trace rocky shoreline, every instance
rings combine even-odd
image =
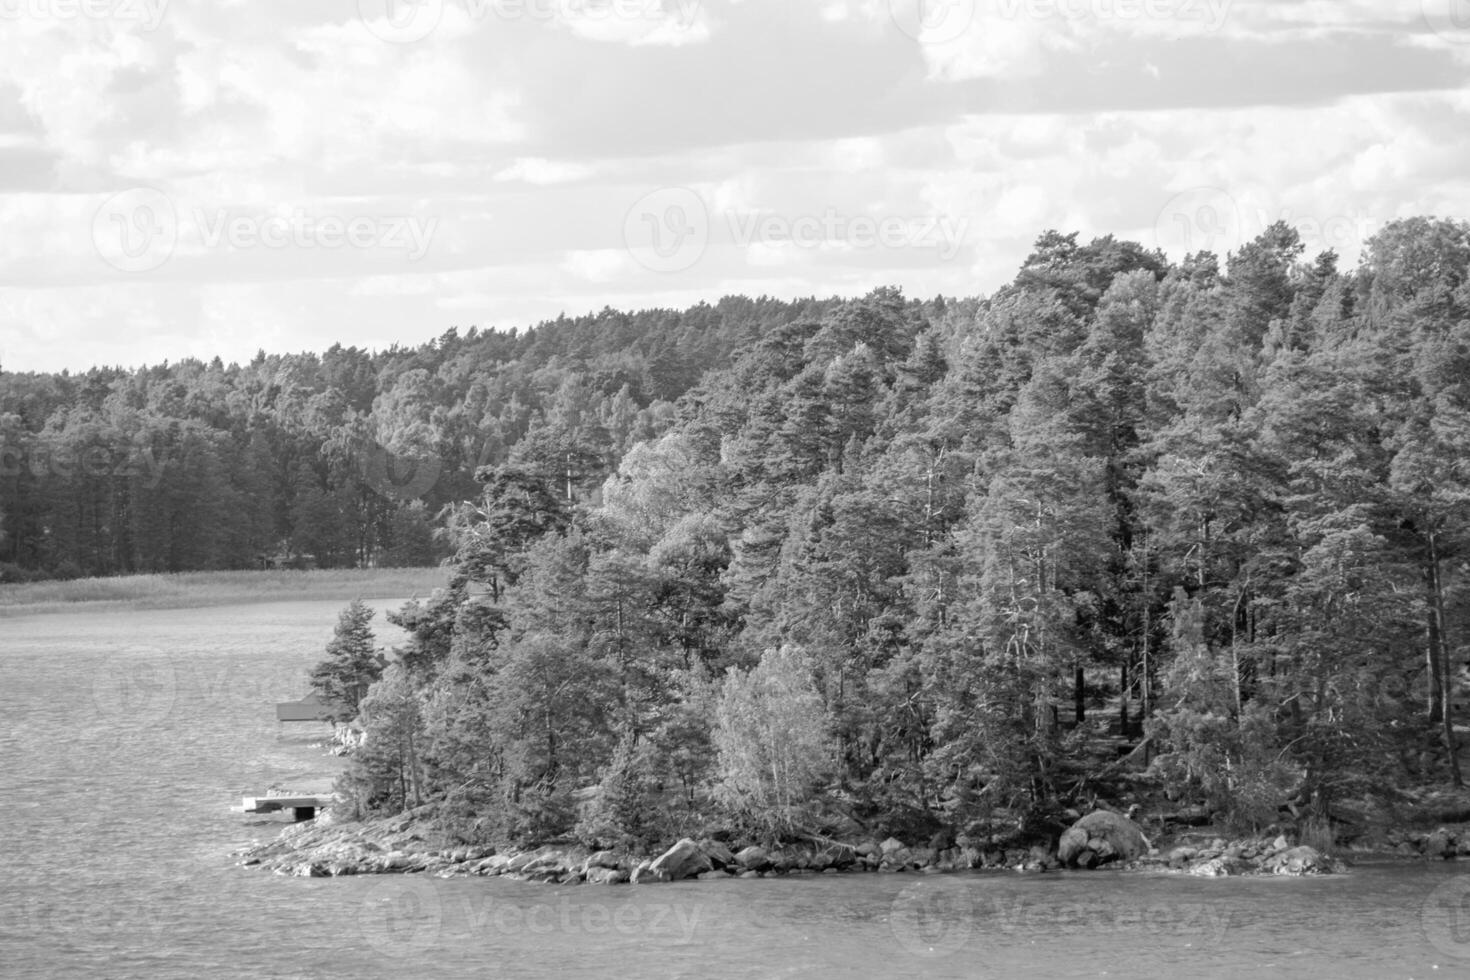
[[[278,838],[239,851],[240,864],[284,875],[322,877],[370,874],[427,874],[442,877],[494,876],[559,884],[624,884],[797,875],[864,873],[941,873],[971,870],[1010,870],[1026,872],[1097,868],[1189,874],[1204,877],[1338,874],[1347,871],[1347,861],[1282,836],[1231,840],[1200,831],[1158,847],[1150,842],[1139,825],[1120,813],[1099,809],[1074,822],[1053,846],[1037,844],[1025,847],[991,838],[942,837],[918,845],[891,838],[844,841],[814,838],[777,847],[684,838],[657,855],[593,849],[573,843],[556,842],[529,849],[501,851],[489,846],[442,846],[425,814],[415,813],[363,823],[306,822],[286,829]],[[1382,847],[1352,849],[1355,858],[1444,859],[1470,855],[1470,828],[1442,828],[1425,834],[1389,833]]]

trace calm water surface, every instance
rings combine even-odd
[[[541,886],[490,879],[442,880],[414,876],[295,880],[235,868],[230,851],[280,829],[282,822],[230,812],[242,795],[328,779],[337,763],[320,752],[325,726],[277,726],[271,704],[304,694],[303,671],[320,657],[342,603],[298,602],[183,611],[97,612],[0,619],[0,824],[7,834],[0,892],[0,977],[353,977],[893,978],[1159,977],[1470,978],[1470,863],[1429,867],[1365,866],[1337,879],[1202,881],[1171,876],[981,873],[945,876],[829,876],[629,888]]]

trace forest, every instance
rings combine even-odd
[[[1108,731],[1144,754],[1138,779],[1244,829],[1413,785],[1460,786],[1455,697],[1466,688],[1470,485],[1470,223],[1417,217],[1384,226],[1351,271],[1280,222],[1225,257],[1197,252],[1177,264],[1138,243],[1045,231],[1011,282],[987,298],[913,300],[888,287],[851,300],[722,299],[716,306],[563,319],[522,332],[451,332],[420,349],[257,357],[247,366],[193,363],[73,376],[0,374],[0,575],[11,578],[246,566],[276,552],[332,565],[449,563],[450,586],[388,615],[412,637],[386,660],[373,654],[368,609],[350,606],[315,680],[367,734],[342,784],[364,814],[432,806],[472,837],[521,842],[570,836],[599,845],[647,846],[716,828],[767,837],[873,828],[911,836],[1051,813],[1099,791],[1098,735]]]

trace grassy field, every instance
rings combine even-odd
[[[424,596],[447,582],[447,570],[440,568],[366,569],[296,571],[288,570],[184,573],[57,581],[0,586],[0,617],[74,611],[80,608],[189,608],[284,600],[341,600]]]

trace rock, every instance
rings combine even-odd
[[[721,842],[712,840],[701,841],[700,848],[709,859],[715,868],[726,868],[736,863],[735,858],[728,846]]]
[[[511,856],[502,854],[488,857],[476,863],[472,869],[473,873],[483,875],[498,875],[503,873],[507,864],[511,861]]]
[[[630,882],[635,885],[643,883],[649,880],[661,880],[657,876],[652,874],[650,870],[651,861],[642,861],[633,869],[630,875]]]
[[[1309,846],[1302,845],[1288,850],[1270,859],[1264,867],[1273,874],[1297,876],[1339,873],[1343,869],[1340,863]]]
[[[741,850],[733,856],[735,865],[747,871],[764,871],[771,867],[772,863],[770,855],[765,849],[758,846],[750,846]]]
[[[389,854],[383,861],[383,866],[385,870],[406,872],[423,869],[427,863],[421,856],[407,853],[402,851],[396,851]]]
[[[905,845],[895,838],[891,837],[882,843],[879,847],[881,854],[886,857],[895,852],[900,850],[905,849]]]
[[[881,846],[876,842],[871,840],[867,840],[858,845],[855,850],[858,855],[865,857],[870,857],[881,856],[882,852]]]
[[[906,869],[913,861],[912,853],[907,847],[900,847],[893,850],[885,850],[882,860],[882,866],[898,870]]]
[[[731,877],[725,870],[711,870],[699,874],[695,877],[699,880],[722,880]]]
[[[686,838],[678,842],[652,862],[648,871],[661,880],[675,881],[696,876],[712,869],[713,865],[710,859],[693,840]]]
[[[595,868],[617,868],[621,866],[621,859],[617,852],[610,850],[603,850],[589,854],[583,865],[584,872]]]
[[[1429,835],[1424,844],[1423,853],[1426,858],[1433,858],[1448,859],[1455,856],[1457,848],[1453,837],[1442,828]]]
[[[920,868],[928,867],[934,864],[937,856],[936,851],[932,848],[918,848],[910,850],[910,862]]]
[[[748,870],[741,873],[739,877],[743,879],[761,878],[761,872],[752,870]]]
[[[531,860],[522,865],[519,869],[521,873],[529,875],[562,875],[574,870],[580,871],[582,862],[562,851],[553,849],[546,849],[534,854]]]
[[[586,870],[585,881],[590,884],[601,884],[612,885],[626,883],[629,879],[629,874],[625,869],[596,866]]]
[[[502,867],[502,874],[514,874],[523,871],[527,865],[532,863],[542,856],[541,851],[530,851],[511,856]]]
[[[775,873],[785,874],[794,872],[803,868],[805,856],[801,848],[795,847],[778,848],[770,852],[772,866],[770,870]]]
[[[1191,875],[1210,877],[1238,876],[1250,873],[1253,869],[1251,865],[1239,859],[1223,857],[1216,857],[1197,864],[1189,869]]]
[[[815,856],[815,850],[809,846],[794,846],[784,850],[789,870],[793,871],[802,870],[810,870]]]
[[[1191,860],[1195,858],[1198,853],[1195,848],[1186,846],[1180,846],[1171,850],[1167,856],[1167,862],[1171,868],[1181,868]]]
[[[1290,846],[1289,842],[1283,834],[1276,837],[1271,846],[1272,853],[1275,853],[1287,850]]]
[[[820,854],[820,858],[825,860],[824,870],[835,869],[841,869],[849,867],[855,863],[858,857],[857,852],[852,848],[845,845],[828,845]]]
[[[1064,865],[1072,865],[1079,854],[1087,850],[1096,855],[1098,865],[1114,861],[1130,861],[1148,853],[1148,844],[1140,827],[1126,816],[1109,811],[1095,811],[1080,819],[1063,833],[1057,849],[1057,859]]]

